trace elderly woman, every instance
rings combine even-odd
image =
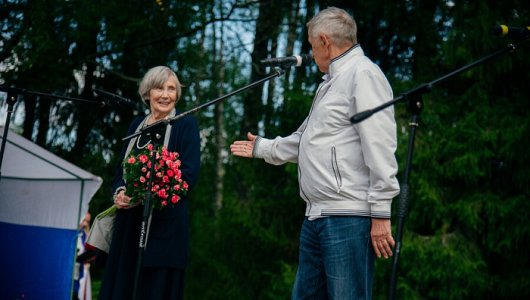
[[[187,262],[189,238],[188,199],[184,195],[175,205],[153,210],[140,276],[138,293],[139,299],[183,299],[184,272]],[[113,186],[114,204],[118,209],[115,221],[113,237],[108,256],[100,292],[99,299],[131,299],[138,256],[139,242],[143,205],[132,204],[130,197],[126,196],[122,164],[117,167]],[[148,70],[139,85],[139,93],[142,99],[150,108],[150,114],[136,118],[130,125],[128,134],[132,134],[144,127],[166,118],[174,117],[177,113],[175,106],[181,95],[181,85],[177,76],[172,70],[164,66],[158,66]],[[166,126],[162,131],[159,144],[167,147],[169,151],[176,151],[180,155],[182,176],[191,190],[197,181],[200,163],[200,142],[198,126],[194,117],[188,115]],[[146,132],[125,142],[121,155],[122,159],[129,154],[144,148],[153,141],[151,134]]]

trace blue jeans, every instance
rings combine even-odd
[[[345,216],[335,217],[331,216],[310,221],[306,218],[303,223],[300,236],[299,264],[292,295],[292,300],[309,299],[333,299],[337,300],[358,299],[371,299],[375,257],[371,243],[370,232],[372,219],[365,217]]]

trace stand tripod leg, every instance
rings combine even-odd
[[[394,251],[391,279],[390,284],[389,299],[395,299],[395,295],[397,275],[399,258],[401,251],[403,233],[405,218],[408,212],[408,209],[410,197],[409,178],[412,166],[412,162],[416,129],[418,126],[419,112],[422,106],[421,98],[420,101],[414,102],[418,110],[412,117],[410,125],[410,132],[408,148],[406,165],[400,190],[398,213],[398,219],[396,239],[396,245]]]
[[[148,184],[148,191],[146,198],[144,202],[144,206],[140,231],[139,248],[134,280],[132,299],[135,300],[140,298],[139,294],[139,290],[141,274],[141,269],[142,269],[144,253],[146,246],[150,220],[152,212],[152,186],[153,176],[155,176],[156,152],[158,148],[158,143],[156,140],[160,138],[160,134],[156,133],[155,142],[153,148],[151,152],[151,161],[150,176]]]
[[[8,107],[7,112],[3,135],[2,136],[2,142],[0,148],[0,181],[1,179],[1,175],[2,165],[5,149],[5,147],[7,140],[8,131],[10,123],[12,113],[14,109],[14,105],[17,101],[17,97],[8,91],[7,100]]]

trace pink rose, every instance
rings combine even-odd
[[[178,202],[180,199],[181,198],[177,195],[173,195],[171,198],[171,202],[174,204]]]
[[[129,165],[130,164],[134,164],[136,161],[135,157],[131,156],[128,160]]]
[[[164,199],[168,198],[168,195],[165,189],[160,189],[157,193],[157,194],[159,197]]]
[[[141,154],[138,158],[140,162],[145,163],[148,161],[149,161],[149,159],[147,155],[143,154]]]
[[[178,180],[181,178],[181,174],[182,174],[180,170],[178,169],[174,171],[176,172],[175,176],[175,179]]]

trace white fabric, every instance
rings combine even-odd
[[[80,287],[78,295],[79,299],[80,300],[91,300],[92,298],[91,275],[90,277],[90,264],[85,264],[84,268],[84,272],[85,276],[84,277],[80,279]]]
[[[21,225],[28,225],[67,229],[77,229],[81,218],[88,210],[89,201],[102,184],[102,179],[70,163],[17,134],[9,129],[1,168],[0,189],[0,222],[4,222]],[[0,141],[3,141],[4,127],[0,126]]]
[[[79,290],[77,291],[78,299],[81,300],[92,300],[92,295],[91,291],[92,289],[91,284],[90,267],[90,263],[83,263],[83,275],[80,279],[74,276],[74,279],[79,279]],[[80,232],[78,235],[77,244],[77,254],[78,256],[86,252],[86,250],[83,237],[84,233]],[[76,262],[75,264],[74,273],[78,269],[79,263]]]
[[[356,215],[377,218],[390,218],[392,198],[399,194],[399,186],[396,176],[398,168],[395,153],[397,146],[397,134],[393,107],[388,107],[360,123],[351,125],[350,118],[357,113],[377,107],[392,99],[393,95],[391,87],[381,69],[366,57],[358,44],[331,61],[328,74],[323,75],[324,80],[317,89],[309,114],[299,128],[289,136],[271,139],[257,138],[252,155],[274,165],[297,161],[299,179],[300,195],[306,202],[306,216]]]

